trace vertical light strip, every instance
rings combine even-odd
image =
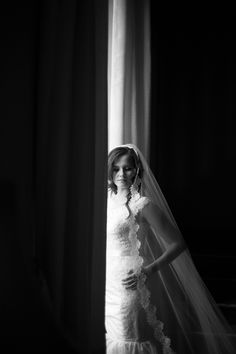
[[[109,0],[109,32],[108,55],[108,149],[109,151],[116,146],[121,144],[128,143],[136,144],[143,153],[147,160],[149,159],[149,141],[150,119],[150,76],[151,64],[150,41],[150,9],[149,0],[144,0],[140,2],[125,0]]]
[[[125,50],[126,22],[126,0],[109,0],[109,27],[108,72],[108,148],[109,150],[118,145],[122,144],[123,126],[123,114],[124,80]]]

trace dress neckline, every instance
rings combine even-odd
[[[110,190],[108,194],[110,202],[115,206],[120,207],[118,206],[123,206],[125,205],[127,201],[127,197],[125,196],[116,196],[118,195],[112,192]],[[132,204],[138,201],[141,197],[140,193],[136,192],[135,192],[130,201],[129,204]]]
[[[125,196],[118,196],[117,194],[113,193],[112,192],[110,196],[112,203],[118,206],[120,206],[125,205],[127,201],[127,197]]]

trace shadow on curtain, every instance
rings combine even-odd
[[[44,291],[45,299],[58,327],[78,352],[85,353],[104,353],[104,347],[105,244],[107,132],[107,56],[108,8],[106,0],[96,1],[89,0],[81,2],[73,1],[44,1],[39,4],[40,28],[39,35],[37,84],[37,121],[35,129],[36,146],[35,161],[35,206],[36,260],[40,270]]]

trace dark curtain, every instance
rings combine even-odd
[[[233,243],[236,229],[234,218],[234,203],[236,195],[235,181],[236,173],[236,142],[235,138],[236,126],[235,116],[236,72],[235,66],[236,58],[235,47],[236,41],[234,20],[231,16],[224,17],[223,13],[209,17],[196,9],[186,16],[179,11],[174,15],[168,13],[151,1],[152,73],[151,122],[151,164],[192,253],[227,255],[234,255]]]
[[[107,1],[90,1],[43,1],[5,6],[1,11],[2,19],[2,91],[1,152],[2,156],[1,183],[1,221],[2,241],[1,274],[3,291],[1,295],[1,327],[3,327],[1,346],[5,345],[9,352],[59,352],[104,353],[105,239],[106,191],[107,124],[107,30],[108,14]]]
[[[151,1],[151,52],[152,64],[151,87],[151,134],[150,138],[151,166],[165,195],[188,246],[199,273],[228,321],[234,327],[236,322],[236,313],[235,309],[236,297],[235,281],[236,277],[236,259],[234,245],[236,230],[234,213],[235,209],[234,203],[236,196],[236,122],[235,118],[236,106],[236,71],[235,67],[236,57],[235,47],[236,41],[235,22],[232,16],[221,8],[220,12],[208,12],[196,7],[181,12],[180,8],[173,13],[169,12],[154,1]]]
[[[48,317],[44,313],[33,278],[33,251],[34,250],[32,212],[33,154],[33,129],[35,113],[35,76],[36,58],[37,2],[29,4],[19,4],[5,3],[1,6],[0,21],[0,41],[1,49],[0,66],[1,78],[0,95],[1,99],[0,112],[0,159],[1,163],[0,172],[0,279],[1,283],[0,302],[0,349],[1,353],[22,352],[30,352],[40,350],[45,347],[45,340],[50,326]]]
[[[107,29],[108,13],[106,1],[99,2],[93,1],[79,2],[75,1],[45,2],[41,9],[39,41],[38,100],[36,135],[37,154],[36,179],[36,251],[48,288],[53,312],[67,335],[79,350],[95,351],[103,348],[104,342],[105,247],[106,184],[106,166],[107,144],[106,139],[107,101]]]

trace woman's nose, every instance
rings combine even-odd
[[[125,170],[121,169],[119,171],[119,176],[123,176],[124,175],[124,171]]]

